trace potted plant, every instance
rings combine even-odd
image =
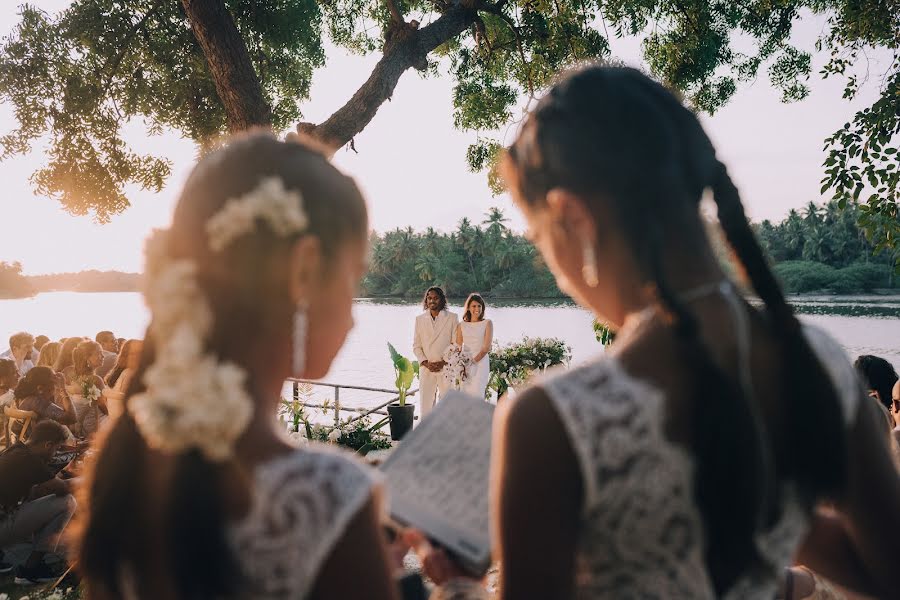
[[[391,440],[400,440],[413,426],[415,405],[405,403],[408,391],[419,372],[419,361],[411,361],[398,353],[392,345],[388,343],[389,350],[396,376],[395,384],[398,391],[398,402],[392,404],[387,407],[390,420]]]

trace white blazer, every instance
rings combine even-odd
[[[454,313],[444,310],[435,318],[431,317],[430,310],[423,313],[416,318],[413,346],[413,351],[419,362],[430,361],[441,361],[444,352],[454,341],[458,324],[458,316]]]

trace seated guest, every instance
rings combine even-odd
[[[20,374],[23,376],[33,367],[37,358],[34,352],[34,339],[32,335],[26,332],[19,332],[12,335],[9,339],[9,343],[10,349],[2,354],[0,354],[0,358],[10,359],[14,360],[18,369]]]
[[[12,406],[14,403],[14,391],[19,379],[19,373],[14,361],[10,359],[0,359],[0,412],[4,406]]]
[[[45,344],[50,341],[47,335],[39,335],[35,337],[34,346],[34,351],[40,352]]]
[[[132,339],[123,343],[115,366],[105,379],[106,388],[104,394],[107,404],[108,414],[113,417],[121,413],[121,408],[124,395],[133,376],[139,364],[142,340]]]
[[[4,550],[15,544],[29,543],[32,551],[27,559],[16,571],[16,584],[29,584],[49,582],[58,579],[65,564],[59,562],[56,568],[45,562],[45,556],[56,551],[59,539],[74,513],[76,505],[69,482],[57,477],[49,464],[67,438],[67,433],[62,425],[53,421],[44,421],[36,425],[29,440],[25,443],[19,442],[0,454],[0,513],[0,573],[7,573],[13,570],[13,565],[4,560]]]
[[[5,407],[14,405],[14,391],[19,379],[19,374],[14,361],[10,359],[0,359],[0,436],[2,436],[4,445],[6,445],[10,442],[6,439],[6,417],[3,411]]]
[[[898,374],[892,365],[883,358],[871,355],[861,355],[854,361],[854,366],[861,376],[870,396],[878,401],[889,410],[891,410],[891,391],[898,379]]]
[[[56,362],[53,366],[53,371],[64,375],[68,384],[73,376],[73,354],[76,347],[85,338],[75,337],[66,338],[62,343],[59,356]]]
[[[51,420],[66,425],[74,424],[77,420],[76,410],[65,389],[63,376],[47,367],[34,367],[27,375],[20,380],[15,390],[15,401],[19,409],[33,412],[37,415],[34,424],[46,420]],[[16,434],[21,433],[21,423],[13,429]]]
[[[117,339],[111,331],[102,331],[96,334],[95,339],[102,349],[102,361],[100,365],[96,370],[96,374],[101,378],[105,378],[115,365],[118,357],[119,347]]]
[[[103,360],[102,348],[99,343],[85,339],[77,345],[73,353],[73,373],[67,386],[67,390],[75,406],[77,414],[77,422],[72,428],[74,433],[79,436],[89,436],[96,432],[99,426],[100,418],[100,412],[106,413],[106,407],[101,395],[105,385],[103,381],[95,372]],[[86,392],[96,394],[95,398],[88,396]]]
[[[59,342],[47,342],[40,350],[38,360],[35,366],[46,366],[52,368],[58,359],[62,346]]]

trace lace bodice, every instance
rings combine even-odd
[[[576,552],[576,598],[704,599],[716,597],[703,559],[705,534],[702,519],[693,497],[693,462],[686,450],[668,441],[664,434],[665,397],[660,390],[629,375],[615,359],[605,357],[586,365],[548,378],[542,383],[565,428],[578,461],[585,492],[581,531]],[[782,517],[774,527],[756,538],[760,554],[772,567],[743,575],[725,597],[772,599],[776,595],[776,575],[788,561],[808,526],[808,518],[792,491],[785,490]],[[808,328],[806,334],[837,387],[847,424],[852,423],[860,391],[854,372],[843,350],[829,337],[818,329]]]
[[[255,469],[251,511],[241,522],[232,526],[229,532],[234,550],[248,580],[245,597],[276,600],[302,599],[308,596],[321,568],[352,520],[378,488],[375,474],[342,452],[325,447],[310,446],[271,461]]]

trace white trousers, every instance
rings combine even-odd
[[[422,367],[419,374],[419,381],[420,387],[419,392],[420,416],[420,420],[426,416],[432,409],[435,403],[437,398],[446,394],[449,388],[449,382],[445,381],[442,372],[433,373],[426,368]]]

